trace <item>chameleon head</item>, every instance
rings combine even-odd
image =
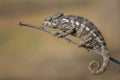
[[[47,26],[53,28],[57,28],[59,24],[59,17],[60,19],[63,15],[64,17],[64,14],[60,12],[58,12],[54,14],[53,15],[48,17],[42,21],[42,25]]]

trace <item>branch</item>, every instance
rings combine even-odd
[[[41,30],[50,34],[55,35],[56,33],[57,32],[49,31],[51,30],[44,28],[46,27],[32,25],[33,24],[27,24],[20,22],[19,25],[21,26],[25,26],[33,28],[40,30]],[[66,37],[62,37],[62,38],[70,43],[74,43],[73,44],[77,45],[77,42],[74,41]]]
[[[55,35],[57,33],[52,31],[51,31],[48,29],[44,27],[40,26],[36,26],[31,24],[27,24],[20,22],[19,25],[21,26],[25,26],[33,28],[40,30],[41,30],[50,34]],[[62,37],[62,39],[63,39],[70,43],[77,45],[78,43],[75,41],[74,41],[71,39],[67,37]],[[100,53],[96,52],[94,51],[96,50],[90,49],[89,50],[87,46],[81,46],[84,48],[94,53],[96,53],[100,55]],[[112,57],[110,57],[110,60],[120,65],[120,61],[117,60]]]

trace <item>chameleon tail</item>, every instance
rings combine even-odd
[[[103,73],[107,68],[109,64],[109,58],[110,60],[109,56],[110,57],[109,55],[109,51],[107,47],[108,46],[103,46],[101,47],[102,51],[101,53],[103,57],[103,64],[101,65],[100,66],[99,62],[95,61],[90,62],[88,69],[89,69],[91,73],[97,75]]]

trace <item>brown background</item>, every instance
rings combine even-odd
[[[90,74],[87,68],[90,61],[95,60],[97,60],[101,62],[103,60],[99,56],[86,51],[85,49],[76,47],[75,45],[67,43],[66,41],[52,37],[50,34],[37,30],[31,28],[23,27],[18,26],[19,21],[22,21],[28,23],[39,25],[44,18],[56,12],[63,12],[66,14],[71,14],[83,16],[94,22],[98,27],[104,36],[105,38],[112,56],[120,60],[120,26],[120,1],[118,0],[0,0],[0,80],[120,80],[120,66],[112,62],[110,64],[106,72],[100,75],[96,76]]]

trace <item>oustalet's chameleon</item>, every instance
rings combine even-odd
[[[57,31],[55,35],[54,36],[60,37],[58,38],[64,37],[68,35],[71,35],[79,38],[83,40],[77,43],[79,44],[76,44],[80,47],[87,47],[89,50],[89,48],[93,50],[96,50],[94,51],[99,53],[98,54],[102,55],[103,59],[103,64],[101,65],[100,66],[99,62],[95,61],[90,62],[89,69],[92,74],[100,74],[104,72],[107,68],[109,63],[109,59],[110,57],[108,48],[104,39],[104,38],[101,33],[95,25],[89,20],[85,18],[80,16],[70,15],[64,15],[63,13],[59,12],[57,13],[56,13],[50,16],[42,21],[42,25],[50,27],[50,28],[59,29],[63,32],[62,33],[58,32]]]

